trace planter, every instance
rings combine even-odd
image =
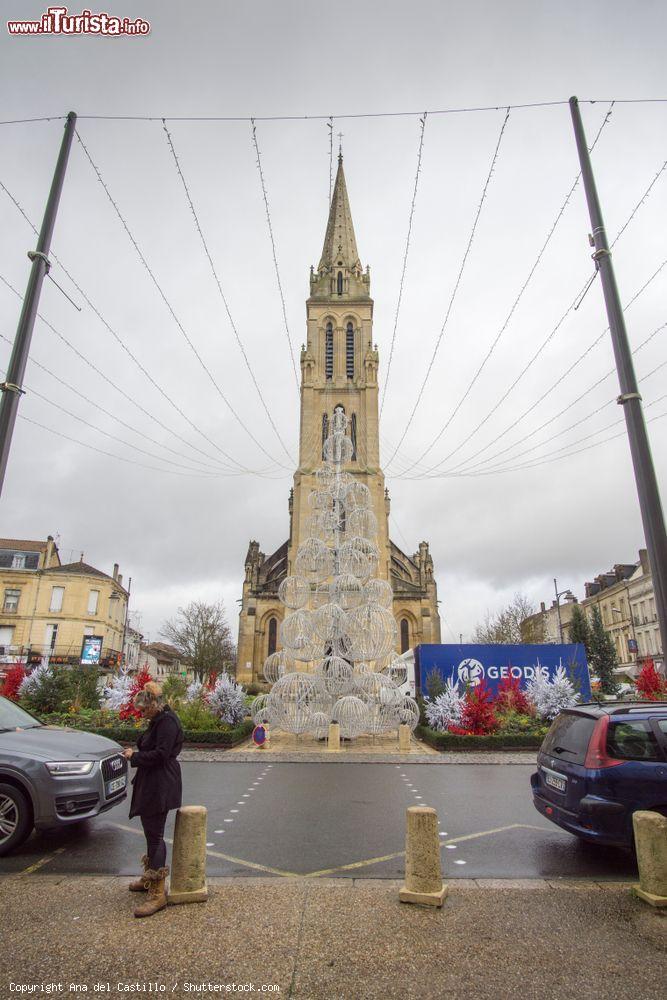
[[[544,738],[545,732],[537,733],[505,734],[496,733],[482,736],[463,736],[450,733],[441,733],[420,724],[415,731],[415,735],[424,742],[438,750],[476,751],[529,750],[538,750]]]
[[[249,737],[254,727],[252,720],[246,720],[237,726],[227,730],[201,731],[184,729],[184,747],[219,748],[227,749],[237,745]],[[43,716],[42,720],[45,724],[56,725],[62,725],[99,735],[123,744],[135,744],[138,736],[142,730],[134,726],[120,725],[105,727],[97,727],[84,724],[71,717],[55,716]]]

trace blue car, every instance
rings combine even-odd
[[[543,816],[579,838],[604,845],[631,848],[633,844],[632,814],[638,810],[651,810],[667,816],[667,702],[586,703],[561,712],[554,721],[538,753],[538,769],[531,777],[534,806]]]

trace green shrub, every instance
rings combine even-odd
[[[162,685],[163,695],[166,701],[171,705],[177,704],[183,702],[185,698],[187,690],[187,680],[179,676],[169,675]]]
[[[463,736],[451,733],[441,733],[421,725],[416,728],[416,736],[438,750],[494,750],[517,749],[538,749],[549,727],[535,727],[532,732],[510,733],[504,733],[498,732],[483,736]]]
[[[70,710],[75,711],[100,709],[100,696],[98,690],[98,684],[99,672],[97,668],[87,665],[75,665],[66,668],[67,690],[67,696]]]
[[[221,725],[218,719],[210,710],[210,709],[198,699],[194,701],[184,703],[178,707],[178,715],[184,730],[203,731],[214,731],[219,730]]]

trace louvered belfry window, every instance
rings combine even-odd
[[[333,377],[334,362],[333,341],[333,326],[331,322],[328,322],[326,326],[325,341],[325,376],[327,380],[331,380]]]
[[[346,330],[346,374],[348,379],[354,379],[354,330],[352,322],[348,322]]]

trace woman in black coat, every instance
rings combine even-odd
[[[166,845],[164,839],[164,831],[168,812],[182,805],[182,783],[180,766],[177,759],[183,745],[183,731],[178,717],[164,701],[161,685],[150,681],[135,697],[134,705],[149,722],[148,728],[137,739],[137,750],[127,749],[122,752],[129,761],[131,767],[136,768],[129,817],[139,816],[146,836],[147,852],[142,859],[145,874],[129,886],[131,891],[149,891],[148,901],[135,909],[135,917],[151,916],[167,905],[165,880],[169,870],[166,866]]]

